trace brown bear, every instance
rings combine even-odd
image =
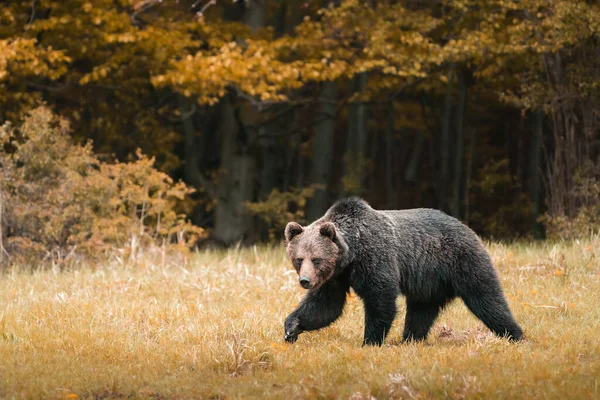
[[[342,313],[350,287],[362,298],[365,310],[365,327],[363,345],[382,345],[397,313],[396,300],[398,295],[404,294],[407,305],[403,340],[424,340],[440,311],[454,298],[460,297],[469,309],[494,333],[516,341],[522,338],[522,330],[514,319],[506,301],[497,275],[484,245],[473,231],[456,219],[438,210],[424,209],[379,211],[371,208],[363,199],[351,198],[336,202],[324,216],[306,227],[294,222],[288,223],[285,230],[286,252],[299,276],[299,284],[309,291],[298,307],[285,320],[285,341],[295,342],[301,332],[319,329],[331,325]]]

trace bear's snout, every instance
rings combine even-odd
[[[304,288],[308,290],[311,286],[311,280],[306,276],[301,276],[299,280],[300,285]]]

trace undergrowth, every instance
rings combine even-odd
[[[187,197],[193,190],[181,182],[174,182],[168,175],[154,169],[154,160],[138,151],[136,160],[130,162],[104,161],[93,153],[91,143],[84,145],[73,143],[68,122],[52,113],[47,107],[34,108],[18,126],[7,124],[0,127],[0,268],[4,265],[44,260],[51,264],[65,264],[75,256],[92,258],[114,252],[115,248],[121,249],[134,257],[140,247],[159,244],[169,248],[174,244],[182,248],[188,247],[204,234],[203,230],[189,223],[184,214]]]

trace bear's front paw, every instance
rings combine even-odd
[[[299,334],[303,331],[299,327],[299,321],[295,318],[287,318],[285,324],[285,331],[284,340],[288,342],[293,343],[297,341]]]
[[[285,333],[284,340],[290,343],[293,343],[297,341],[298,337],[298,333],[296,333],[288,331],[288,332]]]

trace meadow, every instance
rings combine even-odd
[[[517,345],[495,337],[458,300],[443,312],[425,343],[400,344],[405,309],[403,297],[398,299],[400,313],[383,348],[362,347],[363,315],[361,300],[350,294],[343,317],[326,330],[303,334],[293,346],[283,341],[283,321],[305,293],[297,283],[297,276],[285,258],[283,246],[205,251],[186,257],[164,257],[150,250],[127,262],[115,256],[105,262],[62,269],[15,268],[0,274],[0,399],[36,399],[163,399],[308,398],[377,399],[474,398],[581,399],[600,398],[600,237],[578,242],[487,244],[512,309],[527,338]]]

